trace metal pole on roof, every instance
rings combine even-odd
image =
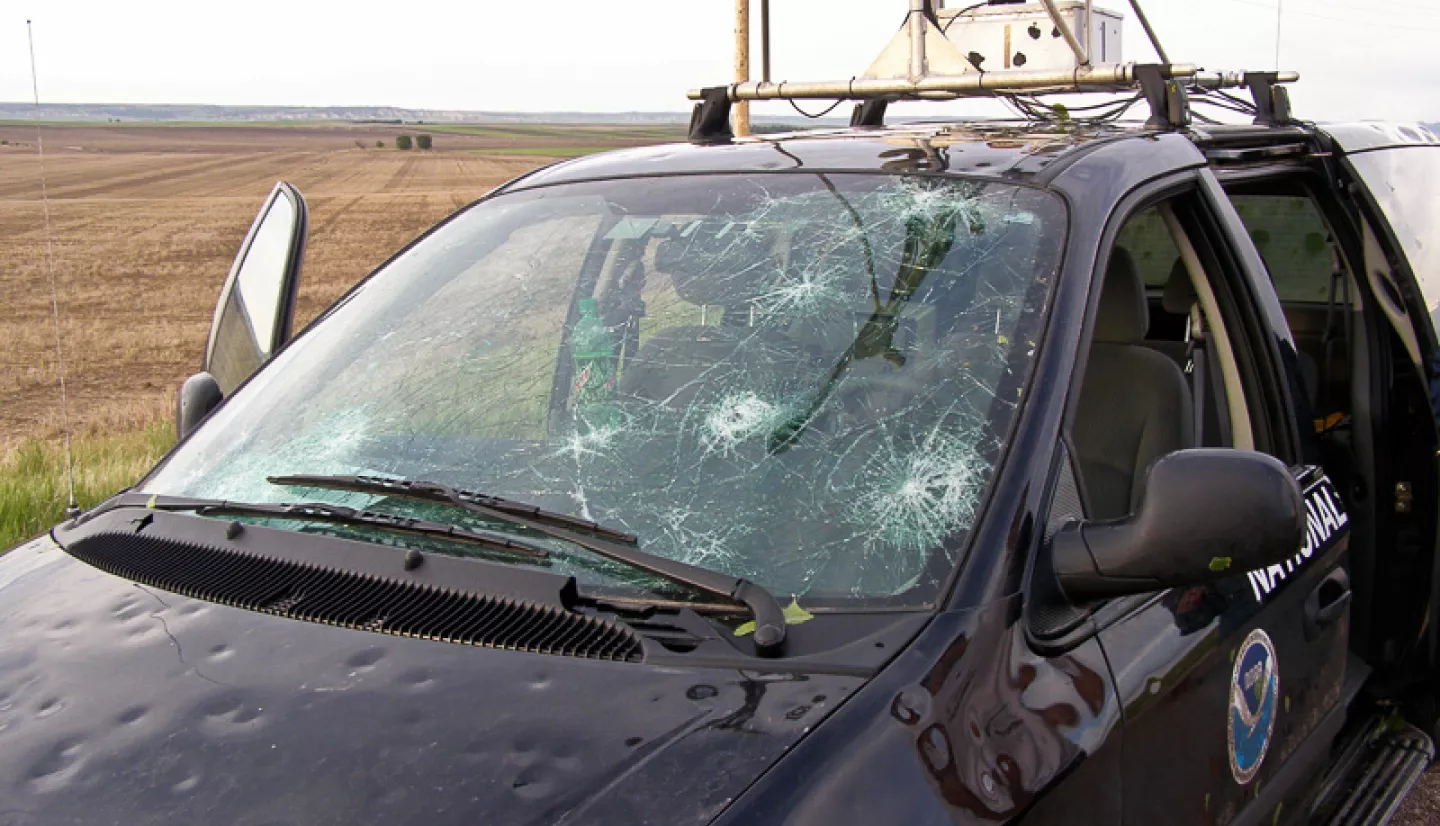
[[[1053,22],[1055,26],[1060,32],[1081,66],[1090,66],[1090,60],[1086,50],[1082,48],[1071,29],[1061,15],[1054,0],[1041,0]]]
[[[1138,0],[1130,0],[1130,4],[1148,37],[1162,64],[1169,64],[1170,61],[1148,19],[1141,8]]]
[[[735,45],[735,80],[737,84],[749,82],[749,0],[736,0]],[[736,136],[747,136],[751,134],[749,105],[747,101],[736,101],[734,108],[734,121],[733,128]]]
[[[911,54],[910,69],[911,78],[917,80],[926,74],[926,57],[925,40],[927,20],[925,13],[926,8],[925,0],[910,0],[910,10],[908,21]]]
[[[769,0],[761,0],[761,30],[762,52],[762,81],[767,82],[771,81],[769,9]]]
[[[880,97],[900,97],[938,100],[1028,91],[1114,91],[1132,89],[1138,81],[1133,64],[1123,65],[1103,65],[1083,70],[1001,70],[949,76],[928,76],[916,81],[905,78],[852,78],[845,80],[812,82],[750,83],[734,84],[728,91],[730,100],[823,99],[862,100]],[[1209,74],[1201,82],[1209,88],[1235,88],[1243,83],[1243,76],[1236,72],[1222,75]],[[1190,64],[1176,64],[1168,67],[1168,75],[1173,78],[1189,79],[1197,76],[1198,67]],[[691,100],[704,98],[704,90],[691,89],[687,95]],[[1292,73],[1282,73],[1277,82],[1291,82],[1298,77]]]
[[[1095,28],[1093,24],[1093,0],[1085,0],[1084,19],[1085,32],[1084,37],[1084,42],[1085,52],[1088,57],[1093,59],[1095,53],[1093,39],[1093,35]]]

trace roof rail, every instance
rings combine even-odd
[[[1271,125],[1291,122],[1288,94],[1282,85],[1300,79],[1295,72],[1206,72],[1194,64],[1170,62],[1136,0],[1129,1],[1162,62],[1156,64],[1094,63],[1092,58],[1113,48],[1118,59],[1120,15],[1093,7],[1092,0],[1049,0],[1020,4],[1010,0],[994,0],[951,13],[939,6],[944,0],[911,0],[905,24],[863,75],[834,81],[741,81],[728,85],[691,90],[687,97],[697,101],[691,124],[691,141],[701,143],[725,142],[734,138],[727,122],[731,101],[828,99],[859,102],[851,118],[852,126],[883,126],[886,105],[894,100],[947,101],[965,98],[1076,93],[1134,93],[1150,105],[1149,128],[1178,129],[1190,124],[1189,93],[1222,95],[1228,103],[1244,102],[1223,95],[1224,90],[1245,88],[1252,91],[1256,123]],[[982,70],[988,57],[976,48],[963,55],[962,49],[982,43],[992,53],[1003,36],[1003,69]],[[1040,22],[1052,27],[1047,38]],[[1047,59],[1049,66],[1034,67]],[[960,23],[959,34],[950,33]]]

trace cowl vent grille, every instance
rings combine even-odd
[[[108,573],[198,599],[294,619],[403,636],[495,648],[614,661],[638,661],[641,656],[641,641],[625,626],[538,603],[466,593],[208,546],[120,533],[99,533],[71,543],[66,549],[72,556]]]

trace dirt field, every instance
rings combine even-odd
[[[174,389],[198,367],[218,291],[239,243],[267,192],[279,178],[299,186],[310,206],[310,231],[297,321],[302,324],[409,240],[444,216],[511,177],[553,159],[605,148],[657,142],[668,137],[664,129],[575,127],[211,126],[45,126],[43,131],[60,314],[73,419],[84,433],[132,427],[169,414]],[[54,333],[50,311],[35,126],[0,124],[0,316],[0,457],[26,437],[54,437],[58,431]],[[426,152],[393,150],[396,134],[432,133],[436,149]]]

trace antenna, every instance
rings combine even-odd
[[[68,413],[68,400],[65,383],[65,372],[53,251],[53,241],[43,149],[43,137],[40,123],[41,115],[35,57],[32,20],[26,19],[36,120],[37,150],[39,162],[47,267],[49,279],[50,299],[54,329],[64,445],[64,454],[67,482],[67,505],[65,511],[67,517],[72,519],[80,514],[80,510],[76,499],[70,425]]]

